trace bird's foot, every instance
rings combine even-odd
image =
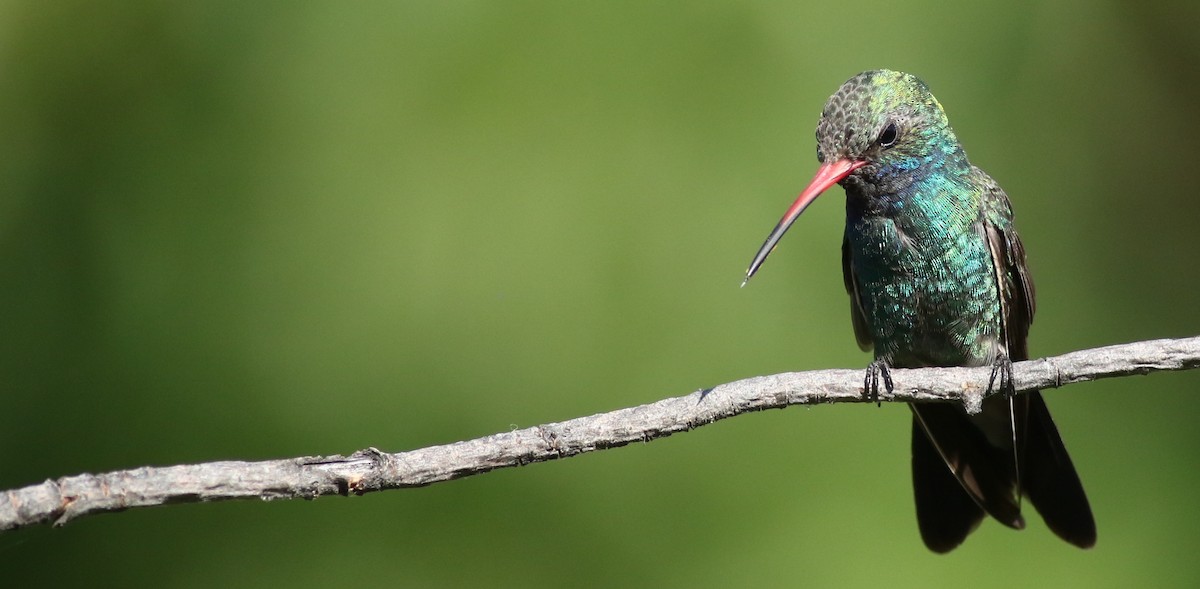
[[[1013,364],[1008,355],[1002,353],[997,355],[992,364],[992,369],[987,390],[988,395],[998,389],[994,388],[999,385],[999,390],[1003,392],[1007,397],[1011,398],[1016,394],[1012,371]]]
[[[879,391],[880,378],[882,378],[884,387],[888,395],[892,395],[894,388],[892,379],[890,373],[890,363],[885,359],[877,359],[867,366],[864,382],[863,393],[866,400],[875,402],[877,406],[881,406]]]

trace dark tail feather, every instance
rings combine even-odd
[[[1083,487],[1039,391],[1018,396],[1027,403],[1026,426],[1022,470],[1022,484],[1025,492],[1050,529],[1063,540],[1082,548],[1090,548],[1095,544],[1097,536],[1094,519]]]
[[[912,437],[912,472],[918,524],[923,541],[930,550],[939,553],[949,552],[961,544],[983,519],[985,512],[964,490],[930,441],[914,415]]]
[[[1011,451],[1005,451],[990,444],[982,431],[970,420],[962,407],[947,403],[909,404],[915,416],[915,423],[928,439],[937,454],[959,484],[959,488],[995,519],[1012,528],[1023,529],[1024,522],[1021,516],[1016,475]],[[1007,405],[990,408],[985,406],[984,411],[1003,411],[1007,416]]]

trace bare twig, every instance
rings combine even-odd
[[[568,457],[587,452],[653,440],[747,412],[797,405],[863,401],[863,370],[824,370],[749,378],[654,403],[470,440],[390,454],[371,448],[346,456],[306,457],[256,462],[232,461],[162,467],[145,467],[96,475],[86,473],[0,493],[0,531],[49,521],[60,526],[80,516],[162,504],[252,498],[277,499],[359,494],[387,489],[422,486],[502,468]],[[1147,341],[1081,351],[1014,364],[1014,385],[1019,392],[1050,388],[1095,379],[1170,370],[1185,370],[1200,367],[1200,336],[1182,339]],[[980,406],[991,368],[959,368],[893,369],[894,394],[881,393],[883,401],[962,401],[970,409]]]

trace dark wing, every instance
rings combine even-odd
[[[1012,361],[1028,360],[1026,341],[1036,308],[1034,286],[1027,268],[1025,250],[1013,226],[1011,206],[1005,193],[993,182],[989,182],[983,200],[983,226],[993,262],[1002,312],[1001,338],[1006,352]]]
[[[870,329],[861,305],[861,301],[855,276],[852,257],[848,239],[844,238],[842,246],[842,268],[845,287],[850,297],[851,315],[855,335],[858,344],[863,351],[870,351],[873,346],[873,340],[870,334]]]
[[[1076,471],[1039,391],[1019,396],[1026,399],[1026,433],[1024,439],[1024,460],[1021,465],[1024,478],[1022,482],[1023,489],[1050,529],[1063,540],[1082,548],[1090,548],[1095,544],[1097,536],[1095,523],[1086,494]]]
[[[1014,398],[1012,407],[1015,431],[1019,484],[1048,525],[1059,537],[1075,545],[1086,548],[1095,545],[1096,529],[1090,506],[1076,471],[1041,395],[1035,391]],[[1005,193],[989,179],[989,188],[984,201],[985,226],[989,247],[993,257],[1001,297],[1003,324],[1002,335],[1010,360],[1017,361],[1028,359],[1027,338],[1035,310],[1035,291],[1027,266],[1024,248],[1012,225],[1011,206]]]

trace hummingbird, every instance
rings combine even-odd
[[[852,324],[859,347],[875,353],[864,380],[864,393],[878,399],[880,379],[891,393],[890,367],[992,366],[992,387],[997,378],[1007,394],[986,397],[979,413],[971,415],[960,405],[945,403],[909,403],[913,417],[911,445],[913,485],[919,532],[928,549],[943,554],[959,546],[987,515],[1012,528],[1024,529],[1020,500],[1026,495],[1050,529],[1066,542],[1085,549],[1095,545],[1096,526],[1082,485],[1040,392],[1013,394],[1011,362],[1029,359],[1026,341],[1035,310],[1035,294],[1023,246],[1015,230],[1009,197],[991,177],[969,161],[942,108],[923,81],[907,73],[875,69],[851,77],[826,102],[816,129],[818,171],[768,236],[748,268],[743,286],[757,271],[791,225],[822,192],[839,183],[846,193],[846,220],[842,252],[843,281],[850,298]]]

